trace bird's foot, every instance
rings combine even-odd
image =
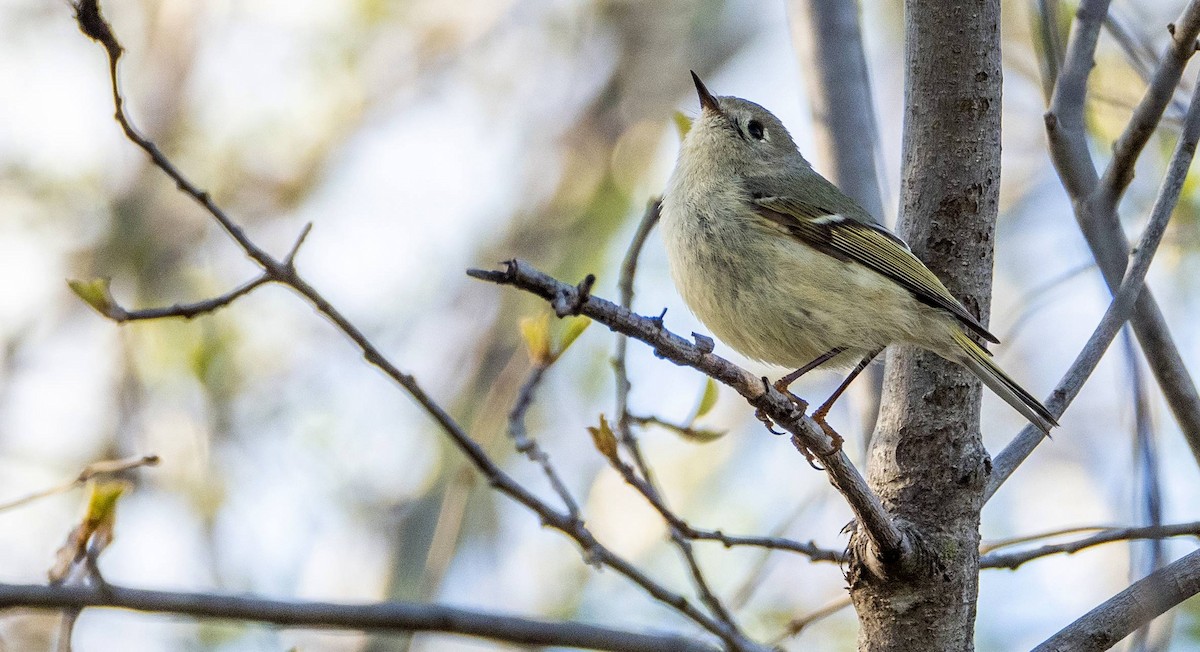
[[[808,403],[804,400],[790,391],[789,386],[792,381],[785,376],[774,383],[772,385],[775,390],[781,393],[791,401],[802,414],[808,410]],[[767,381],[764,377],[764,383]]]
[[[813,420],[820,426],[822,430],[831,440],[834,454],[840,452],[843,444],[844,440],[826,421],[828,410],[823,407],[817,410],[811,415]]]

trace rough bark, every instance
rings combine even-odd
[[[968,372],[929,353],[896,347],[888,359],[882,412],[870,451],[868,481],[912,539],[914,554],[902,560],[872,559],[856,536],[852,540],[853,560],[849,569],[852,599],[861,621],[860,650],[972,650],[977,595],[979,516],[990,463],[979,434],[980,387]],[[998,207],[1000,159],[1001,82],[999,0],[966,3],[952,0],[906,0],[906,77],[900,233],[965,306],[985,320],[989,309],[994,225]]]

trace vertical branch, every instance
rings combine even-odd
[[[829,167],[829,178],[877,220],[883,221],[883,208],[874,154],[879,148],[879,137],[873,106],[871,87],[859,21],[858,3],[854,0],[790,0],[789,5],[793,17],[793,38],[800,47],[802,68],[809,73],[805,77],[812,106],[818,158]]]
[[[636,487],[663,515],[671,532],[671,537],[686,565],[700,598],[714,617],[729,629],[731,645],[740,646],[744,635],[721,600],[712,590],[700,566],[686,532],[677,518],[671,513],[656,486],[649,466],[644,459],[632,427],[633,419],[628,407],[628,399],[631,388],[627,368],[627,335],[618,333],[613,363],[616,391],[617,437],[635,463],[632,468],[612,460],[627,482]],[[634,291],[634,281],[641,252],[647,238],[660,218],[661,200],[653,199],[648,204],[627,250],[621,268],[618,283],[620,307],[631,310]]]
[[[1128,366],[1134,410],[1133,454],[1133,475],[1134,479],[1132,496],[1136,520],[1152,527],[1162,526],[1162,496],[1161,477],[1149,410],[1149,402],[1138,355],[1130,330],[1127,326],[1122,331],[1123,356]],[[1129,545],[1131,582],[1160,569],[1165,564],[1165,542],[1160,539],[1153,539],[1140,544]],[[1129,647],[1130,651],[1145,652],[1151,631],[1148,623],[1133,634]]]
[[[893,350],[888,362],[882,411],[870,452],[869,480],[887,509],[906,525],[916,553],[899,569],[882,560],[882,570],[863,557],[858,536],[852,537],[851,596],[861,621],[859,650],[905,649],[918,639],[924,649],[970,650],[973,638],[978,576],[979,515],[989,463],[979,432],[980,385],[968,372],[932,354],[905,347]],[[990,305],[992,246],[999,193],[1001,94],[1000,0],[966,4],[945,0],[911,0],[905,3],[906,47],[905,112],[900,219],[901,234],[963,304],[985,323]]]
[[[829,171],[829,178],[877,220],[884,223],[884,211],[875,155],[881,148],[873,102],[872,90],[859,19],[859,8],[856,0],[789,0],[793,38],[798,46],[812,108],[817,149],[816,157]],[[872,430],[878,415],[882,379],[882,365],[873,365],[865,371],[871,382],[857,386],[870,388],[871,396],[861,407],[861,419],[868,433]],[[864,437],[864,446],[869,446],[869,437]]]
[[[631,386],[628,376],[627,363],[627,336],[617,333],[613,363],[615,382],[617,425],[617,434],[622,445],[627,449],[634,461],[635,466],[647,482],[653,486],[653,479],[648,466],[644,460],[632,429],[632,425],[628,402]],[[645,242],[660,217],[661,200],[655,199],[648,204],[628,248],[621,267],[618,283],[619,306],[631,311],[634,291],[634,280],[641,252]]]

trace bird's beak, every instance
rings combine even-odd
[[[711,111],[717,113],[721,112],[717,98],[710,93],[696,73],[691,71],[692,78],[696,87],[701,106],[703,111]]]

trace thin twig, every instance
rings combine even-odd
[[[276,259],[251,241],[242,228],[219,207],[208,194],[183,175],[152,141],[140,135],[127,116],[119,89],[117,65],[122,49],[101,15],[96,0],[85,0],[76,6],[78,20],[84,33],[104,44],[109,54],[109,71],[116,119],[129,139],[150,155],[153,164],[174,180],[179,189],[202,206],[250,258],[260,265],[272,281],[288,286],[303,297],[359,348],[367,362],[376,367],[407,392],[434,420],[493,488],[535,512],[544,524],[570,536],[582,550],[586,559],[611,568],[632,581],[654,598],[672,607],[731,646],[748,649],[757,648],[754,644],[741,638],[727,626],[703,613],[683,596],[665,587],[599,542],[581,520],[553,509],[502,470],[450,415],[426,393],[413,376],[403,372],[384,356],[370,340],[322,295],[298,274],[292,263],[296,248],[284,260]],[[574,311],[576,303],[585,303],[588,287],[586,282],[555,299],[564,311]],[[296,242],[302,242],[307,226]]]
[[[1028,561],[1056,554],[1072,554],[1090,547],[1118,541],[1147,540],[1160,540],[1173,537],[1186,536],[1200,537],[1200,521],[1195,522],[1155,526],[1150,526],[1104,529],[1090,536],[1073,541],[1055,544],[1049,544],[1027,550],[1003,553],[989,552],[980,556],[980,566],[984,568],[998,568],[1014,570]],[[1039,538],[1062,534],[1058,532],[1040,535]]]
[[[89,586],[40,586],[0,584],[0,609],[13,607],[50,609],[100,607],[264,623],[285,627],[393,632],[429,632],[481,637],[526,646],[569,647],[598,650],[651,652],[664,651],[689,652],[715,652],[715,648],[704,642],[673,634],[636,633],[577,622],[552,622],[433,604],[398,602],[366,604],[346,604],[286,601],[220,594],[155,591],[108,585],[107,590]]]
[[[617,454],[607,456],[611,466],[618,472],[627,483],[640,493],[647,502],[656,510],[666,523],[671,533],[671,540],[679,551],[687,567],[699,597],[713,615],[739,637],[744,637],[722,600],[714,593],[697,561],[693,547],[690,540],[699,537],[694,536],[697,532],[683,519],[671,510],[663,497],[649,481],[639,475],[633,467],[621,460]]]
[[[732,388],[792,435],[796,443],[810,451],[823,463],[832,483],[847,500],[859,523],[878,553],[888,558],[898,558],[909,553],[909,543],[860,474],[843,452],[834,448],[832,441],[814,421],[796,409],[793,402],[760,378],[713,353],[708,347],[699,346],[665,329],[660,321],[635,314],[593,294],[579,304],[580,312],[611,329],[644,342],[653,348],[657,356],[695,369]],[[546,275],[520,259],[505,262],[505,269],[500,271],[472,269],[467,272],[472,277],[503,285],[510,285],[547,299],[576,292],[575,287]]]
[[[757,547],[773,550],[781,550],[799,553],[808,557],[813,561],[840,563],[847,561],[846,552],[819,547],[812,541],[802,542],[778,536],[750,536],[728,535],[720,530],[707,530],[693,529],[688,533],[691,538],[699,540],[709,540],[719,542],[728,548],[736,546],[744,546]]]
[[[519,392],[508,419],[508,432],[514,443],[516,450],[541,467],[552,487],[562,500],[569,516],[575,519],[581,518],[578,504],[572,496],[569,490],[551,463],[549,456],[533,438],[529,437],[525,423],[525,414],[532,403],[535,392],[549,367],[548,363],[535,363]]]
[[[1114,207],[1132,180],[1135,164],[1173,98],[1184,69],[1197,49],[1196,39],[1200,32],[1200,1],[1192,0],[1185,8],[1178,20],[1172,26],[1171,42],[1162,56],[1143,97],[1135,109],[1125,129],[1113,146],[1113,156],[1100,181],[1099,197],[1105,207]]]
[[[1028,535],[1007,538],[981,543],[980,548],[981,555],[1005,548],[1041,540],[1074,534],[1091,533],[1099,531],[1121,529],[1116,525],[1091,525],[1089,526],[1076,526]]]
[[[784,631],[773,640],[771,644],[778,645],[785,640],[799,634],[802,630],[815,622],[834,615],[852,604],[850,597],[841,597],[810,613],[791,620]]]
[[[1181,133],[1146,226],[1127,272],[1109,307],[1086,345],[1047,401],[1045,406],[1058,418],[1078,393],[1123,325],[1128,319],[1144,285],[1145,278],[1179,197],[1200,137],[1200,83],[1192,96]],[[1034,427],[1026,427],[995,459],[984,500],[989,498],[1045,437],[1045,433]]]
[[[1094,63],[1094,55],[1100,31],[1108,11],[1109,0],[1081,0],[1068,44],[1063,66],[1057,80],[1045,120],[1051,148],[1057,155],[1052,158],[1064,185],[1072,197],[1087,196],[1097,183],[1097,175],[1087,143],[1083,109],[1086,99],[1087,80]]]
[[[0,512],[15,508],[49,496],[56,495],[84,485],[90,480],[98,476],[114,475],[145,466],[156,466],[160,460],[157,455],[150,454],[121,459],[96,462],[87,465],[72,479],[59,485],[38,491],[22,497],[0,504]]]
[[[640,474],[653,486],[654,479],[650,469],[644,459],[632,428],[628,402],[631,388],[627,367],[627,338],[617,333],[613,362],[616,390],[617,438],[629,453]],[[660,218],[661,200],[656,199],[649,202],[626,252],[619,274],[618,287],[620,306],[631,311],[634,292],[634,281],[641,252],[650,233]]]
[[[1043,91],[1048,102],[1058,78],[1064,57],[1063,46],[1059,29],[1059,0],[1037,0],[1039,19],[1038,30],[1042,45],[1043,62],[1044,66],[1043,75]]]
[[[1162,526],[1163,520],[1162,479],[1150,412],[1149,398],[1139,358],[1130,328],[1126,327],[1122,332],[1122,340],[1125,350],[1124,359],[1129,368],[1129,381],[1131,385],[1134,411],[1133,430],[1133,474],[1136,479],[1132,484],[1133,492],[1132,498],[1147,526]],[[1165,542],[1160,539],[1151,539],[1144,545],[1129,545],[1129,571],[1130,583],[1161,568],[1166,564]],[[1150,623],[1146,623],[1131,636],[1129,650],[1140,652],[1147,652],[1146,644],[1151,632]],[[1139,555],[1144,549],[1149,551],[1148,556]]]
[[[1054,290],[1083,274],[1095,268],[1096,264],[1094,260],[1068,270],[1056,277],[1050,279],[1027,291],[1017,303],[1021,308],[1018,315],[1009,326],[1006,332],[1000,336],[1001,341],[1010,344],[1018,335],[1041,306],[1046,297]]]
[[[627,466],[615,457],[610,460],[628,483],[635,487],[662,516],[671,530],[671,539],[683,558],[699,596],[716,618],[724,623],[740,637],[744,636],[720,598],[713,592],[696,558],[687,533],[693,530],[669,509],[657,487],[651,469],[643,455],[633,430],[628,405],[631,383],[628,378],[626,338],[618,333],[613,362],[616,390],[617,438],[633,460],[634,467]],[[624,257],[618,281],[618,290],[622,307],[631,311],[636,272],[641,252],[647,238],[660,218],[661,198],[649,201]]]
[[[747,605],[768,574],[768,562],[772,557],[771,553],[773,548],[764,546],[759,549],[759,554],[736,591],[734,591],[730,600],[733,610],[740,610]],[[778,540],[789,541],[782,538],[786,531],[802,516],[817,495],[810,494],[805,500],[796,505],[791,514],[779,521],[772,529],[766,539],[772,541]],[[715,533],[724,536],[719,530]]]
[[[725,431],[715,431],[696,427],[694,423],[682,424],[667,421],[655,416],[631,415],[628,420],[640,426],[656,426],[677,434],[687,439],[695,441],[705,441],[717,438],[725,433]]]
[[[137,310],[128,310],[116,304],[111,305],[112,313],[107,316],[120,323],[143,320],[151,320],[178,317],[189,319],[215,311],[226,306],[257,288],[273,280],[268,274],[263,274],[225,294],[210,299],[188,304],[177,304],[167,307],[153,308]]]

